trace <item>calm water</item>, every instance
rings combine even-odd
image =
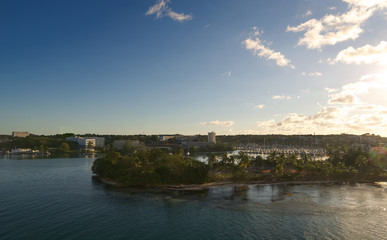
[[[72,159],[13,160],[0,159],[0,239],[160,239],[387,239],[387,185],[372,184],[288,185],[275,185],[251,186],[247,189],[236,189],[228,187],[214,188],[208,191],[192,194],[138,190],[120,190],[109,188],[92,179],[90,170],[93,159],[76,158]]]

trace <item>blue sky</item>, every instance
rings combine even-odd
[[[387,15],[387,1],[383,0],[317,0],[234,1],[218,0],[206,1],[168,0],[118,1],[1,1],[0,6],[0,81],[1,85],[0,106],[0,133],[7,134],[17,130],[40,134],[54,134],[66,132],[112,134],[159,134],[163,133],[202,134],[212,131],[222,134],[300,134],[373,133],[387,137],[387,75],[385,71],[387,63]]]

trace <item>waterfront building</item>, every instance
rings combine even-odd
[[[208,135],[208,143],[216,143],[216,133],[214,132],[209,132]]]
[[[12,136],[15,137],[19,137],[24,138],[28,136],[29,136],[29,132],[25,132],[16,131],[12,132]]]
[[[84,144],[85,149],[94,149],[96,146],[96,139],[92,138],[85,138],[84,140],[85,142],[85,146]]]
[[[104,137],[67,137],[66,140],[69,141],[77,142],[81,148],[89,148],[100,147],[104,147],[105,143],[105,141]]]
[[[105,138],[103,137],[85,137],[85,139],[94,139],[95,141],[95,146],[98,147],[104,147],[105,145]]]

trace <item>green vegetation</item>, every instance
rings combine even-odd
[[[204,183],[207,179],[208,168],[205,163],[189,158],[185,158],[180,155],[171,155],[159,149],[153,149],[149,151],[142,151],[134,152],[130,155],[126,156],[122,156],[116,152],[109,152],[105,157],[95,160],[92,169],[93,173],[97,174],[103,178],[112,180],[122,185],[128,186],[141,185],[157,185],[180,184],[197,184]]]
[[[387,177],[383,169],[379,166],[374,165],[370,159],[370,155],[359,147],[336,146],[327,148],[329,159],[325,161],[315,161],[306,155],[300,158],[295,155],[289,155],[273,152],[266,160],[261,157],[252,158],[242,152],[237,155],[230,155],[224,154],[219,157],[212,153],[208,155],[208,164],[189,158],[182,157],[181,153],[172,155],[157,149],[135,152],[128,156],[122,156],[118,153],[112,151],[104,157],[96,160],[92,168],[93,172],[106,179],[110,179],[124,186],[142,185],[189,184],[195,184],[207,182],[236,181],[286,181],[293,180],[297,181],[320,180],[373,180]]]
[[[59,147],[58,151],[64,153],[66,153],[70,151],[70,147],[68,143],[62,143]]]
[[[77,152],[79,148],[78,143],[74,142],[70,142],[66,141],[66,135],[42,136],[31,135],[24,138],[5,138],[0,144],[0,150],[9,150],[17,148],[29,148],[33,150],[38,150],[42,152],[61,153],[59,154],[73,152]]]
[[[370,159],[369,153],[364,151],[359,147],[354,147],[340,146],[334,147],[330,146],[327,151],[329,159],[322,161],[315,161],[306,155],[300,158],[295,155],[287,155],[283,153],[274,152],[265,159],[259,156],[254,159],[250,159],[246,154],[241,153],[237,156],[231,156],[223,155],[221,159],[217,160],[213,155],[209,157],[210,173],[210,179],[216,181],[220,179],[225,180],[250,181],[251,180],[270,180],[275,181],[298,180],[343,180],[370,179],[384,176],[384,171],[380,166],[376,166]]]

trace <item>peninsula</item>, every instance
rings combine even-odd
[[[300,157],[293,154],[286,154],[282,152],[273,152],[265,159],[260,156],[252,157],[242,151],[235,155],[225,153],[220,155],[209,154],[207,163],[185,156],[181,153],[172,154],[156,148],[150,150],[140,151],[134,150],[126,155],[122,155],[118,152],[108,152],[105,157],[96,159],[91,170],[106,183],[117,186],[126,187],[149,187],[158,188],[162,187],[178,189],[202,189],[213,185],[232,184],[246,184],[288,182],[331,182],[340,181],[363,182],[386,181],[387,175],[385,170],[386,152],[382,148],[367,152],[358,147],[335,146],[327,148],[327,160],[314,160],[307,155]]]

